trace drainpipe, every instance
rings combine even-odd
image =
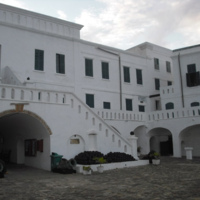
[[[121,74],[121,59],[120,54],[112,52],[112,51],[107,50],[100,47],[97,47],[97,49],[98,49],[105,52],[118,56],[119,66],[119,83],[120,97],[120,110],[122,110],[122,84],[121,79],[122,81]]]
[[[178,55],[178,59],[179,71],[180,79],[181,91],[181,95],[182,103],[183,109],[185,107],[184,102],[183,89],[183,83],[181,70],[180,57],[180,52]]]

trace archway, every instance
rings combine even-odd
[[[1,155],[4,156],[8,151],[10,154],[10,156],[6,158],[12,163],[21,164],[25,164],[25,165],[47,170],[50,170],[50,136],[51,132],[50,129],[44,121],[40,117],[33,113],[28,111],[18,112],[13,110],[0,113],[0,149]]]
[[[192,152],[193,156],[199,157],[200,155],[200,134],[199,129],[200,131],[200,125],[194,125],[186,128],[182,131],[181,132],[179,136],[181,143],[181,151],[182,156],[184,156],[186,155],[185,150],[184,148],[187,147],[193,147],[193,151]]]
[[[152,129],[148,134],[150,139],[150,150],[153,150],[160,153],[162,156],[166,156],[173,155],[173,146],[172,135],[170,131],[164,128],[154,128],[156,129]]]

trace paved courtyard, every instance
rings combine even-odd
[[[183,158],[179,159],[177,158],[161,157],[161,165],[157,166],[151,165],[136,167],[106,171],[102,174],[96,172],[91,175],[85,176],[81,174],[59,174],[23,166],[13,167],[11,165],[5,178],[0,179],[0,199],[5,200],[84,200],[103,200],[157,200],[155,199],[164,200],[162,199],[174,200],[178,199],[185,200],[200,200],[200,158],[197,158],[190,161]]]

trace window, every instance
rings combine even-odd
[[[158,58],[154,58],[154,69],[159,70],[159,59]]]
[[[145,112],[145,106],[141,105],[139,105],[139,112]]]
[[[56,73],[65,74],[65,55],[60,54],[56,54]]]
[[[93,60],[91,59],[85,59],[85,75],[88,76],[93,77]]]
[[[142,75],[142,70],[138,69],[136,69],[136,74],[137,84],[143,85],[141,84],[143,84]]]
[[[103,102],[103,108],[106,109],[110,109],[111,108],[110,103],[111,102]]]
[[[124,65],[123,69],[124,75],[124,82],[130,83],[130,71],[129,67],[125,67]]]
[[[37,70],[42,71],[44,70],[44,51],[42,50],[35,49],[35,68],[33,69]]]
[[[159,90],[160,86],[160,80],[156,78],[155,81],[155,90]]]
[[[169,61],[166,61],[166,71],[169,73],[171,73],[171,65]]]
[[[172,81],[167,81],[167,85],[169,86],[172,85]]]
[[[128,111],[132,111],[132,99],[126,99],[126,110]]]
[[[191,107],[200,106],[200,103],[198,102],[193,102],[192,104],[191,102]]]
[[[200,85],[200,74],[199,70],[197,73],[196,69],[196,65],[194,64],[189,64],[191,65],[187,65],[187,69],[188,73],[186,73],[186,77],[187,85],[188,87],[192,87]]]
[[[86,103],[89,107],[94,108],[94,95],[92,94],[86,94]]]
[[[196,71],[196,65],[194,64],[189,64],[191,65],[187,65],[187,69],[188,73],[195,73]]]
[[[36,156],[37,152],[37,140],[35,139],[27,139],[29,140],[25,140],[25,156]]]
[[[106,62],[102,62],[102,78],[105,79],[109,79],[109,64]]]
[[[166,110],[173,109],[174,109],[174,104],[171,102],[170,102],[165,105],[166,109]]]
[[[161,109],[160,102],[159,100],[155,100],[155,104],[156,110],[160,110]]]

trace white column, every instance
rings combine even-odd
[[[173,132],[173,156],[176,157],[181,157],[182,156],[181,153],[181,142],[179,137],[178,134],[176,136]]]
[[[133,135],[128,139],[130,141],[132,148],[132,156],[137,160],[139,160],[137,153],[137,143],[138,137],[137,137]]]

